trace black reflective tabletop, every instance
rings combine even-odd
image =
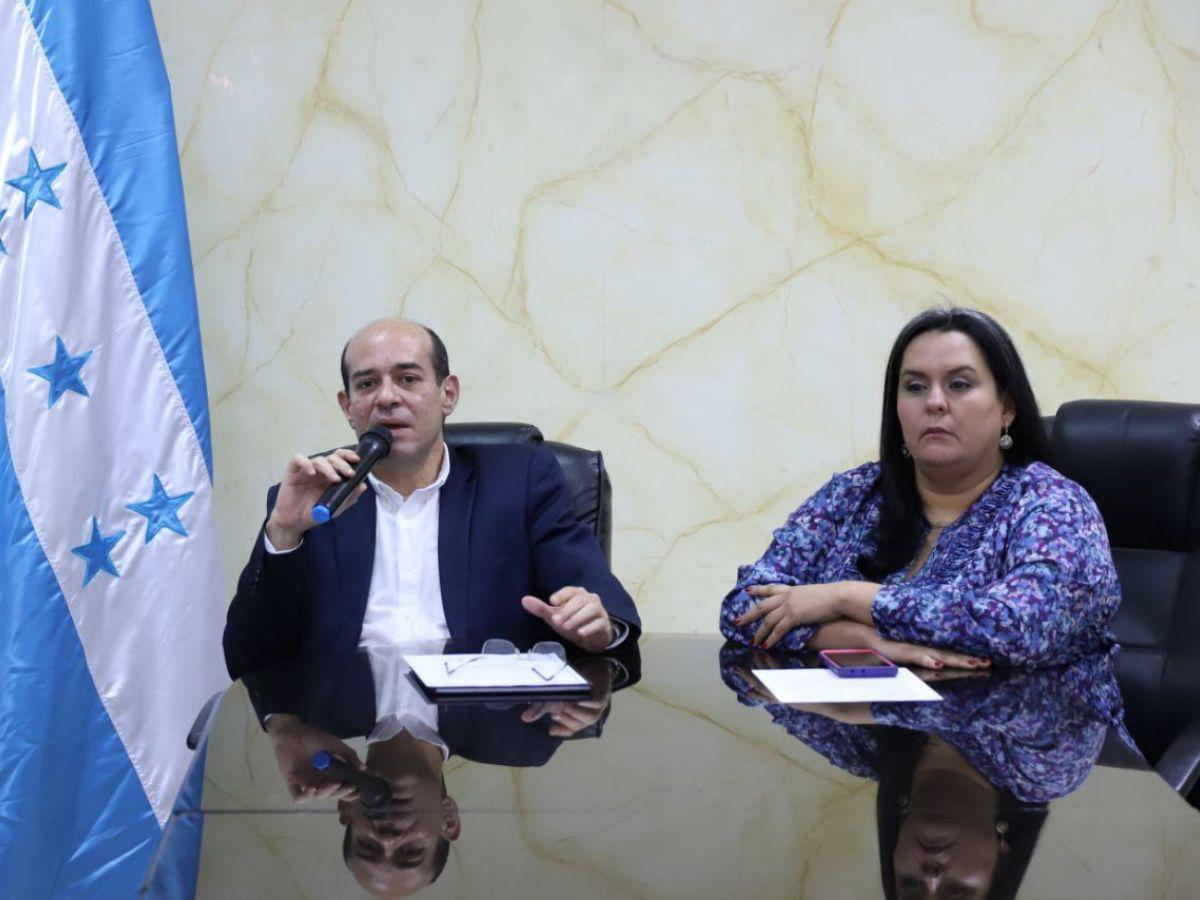
[[[400,652],[303,661],[259,672],[234,685],[220,702],[207,733],[204,790],[195,800],[181,799],[146,887],[150,895],[171,896],[179,870],[171,849],[200,840],[198,897],[348,897],[408,891],[429,897],[974,897],[1087,898],[1195,897],[1200,877],[1200,816],[1145,764],[1123,728],[1121,697],[1107,657],[1042,672],[926,673],[941,702],[791,707],[774,702],[753,671],[812,664],[810,659],[756,654],[709,637],[653,635],[632,651],[578,664],[591,686],[587,698],[542,702],[430,703],[405,675]],[[312,758],[328,751],[334,767],[316,771]]]

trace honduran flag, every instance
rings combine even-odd
[[[225,685],[219,636],[224,607],[213,520],[210,433],[193,278],[167,78],[147,0],[0,0],[0,442],[0,897],[135,896],[194,756],[184,745],[189,727],[206,700]]]

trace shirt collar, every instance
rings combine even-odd
[[[450,471],[450,454],[448,445],[443,443],[443,456],[438,475],[434,482],[413,492],[408,499],[421,494],[433,493],[439,491],[447,481]],[[396,491],[373,474],[369,473],[366,478],[377,496],[392,504],[398,505],[404,502],[404,498]]]

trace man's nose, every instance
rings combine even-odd
[[[375,402],[377,406],[388,408],[395,406],[400,402],[401,392],[396,384],[390,379],[383,379],[379,389],[376,393]]]
[[[406,814],[379,820],[374,820],[373,825],[376,836],[383,843],[394,843],[396,839],[405,837],[411,830],[416,823],[416,815]]]

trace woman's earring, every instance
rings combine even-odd
[[[1009,829],[1009,824],[1006,820],[1000,819],[995,822],[995,829],[998,836],[1001,852],[1006,852],[1008,848],[1005,840],[1005,836]]]
[[[1009,434],[1009,427],[1006,423],[1003,428],[1003,432],[999,440],[999,446],[1002,451],[1006,451],[1012,448],[1014,442],[1012,437]]]
[[[910,453],[906,445],[902,445],[900,449],[901,456],[905,459],[910,459]]]

